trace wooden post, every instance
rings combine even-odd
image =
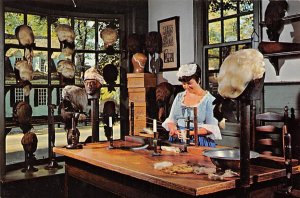
[[[198,146],[199,142],[198,141],[198,118],[197,114],[198,116],[198,111],[197,107],[194,107],[194,132],[195,146]]]
[[[251,119],[250,126],[250,140],[251,138],[250,144],[250,148],[251,150],[255,150],[255,146],[256,130],[256,107],[255,100],[251,100],[250,109],[250,121]]]
[[[5,96],[2,96],[0,100],[0,109],[2,109],[0,117],[0,177],[1,181],[4,178],[5,174],[6,155],[5,152],[6,143],[5,138],[5,110],[4,112],[5,106]],[[4,59],[5,54],[4,53],[4,33],[0,34],[0,63],[2,66],[0,70],[0,93],[4,93],[4,84],[5,80],[4,67],[5,62]],[[4,31],[4,9],[3,0],[0,0],[0,29]],[[2,197],[2,185],[1,183],[0,190],[0,197]]]
[[[240,180],[241,192],[240,197],[247,198],[251,197],[250,196],[250,100],[241,100],[241,124],[240,145]]]
[[[99,142],[99,100],[98,98],[95,98],[91,99],[91,115],[92,131],[92,142]]]
[[[130,116],[130,121],[131,125],[130,130],[130,135],[132,135],[133,137],[134,133],[134,123],[135,125],[134,120],[134,102],[131,102],[130,105],[130,111],[131,109],[130,113],[131,111]]]
[[[92,95],[88,95],[88,100],[91,100],[91,116],[92,134],[92,142],[99,142],[99,103],[100,93],[100,89],[93,94]]]

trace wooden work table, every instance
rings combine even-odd
[[[215,167],[209,159],[201,154],[204,149],[209,149],[206,147],[197,147],[189,148],[187,153],[178,153],[163,151],[161,156],[152,156],[153,150],[139,150],[135,151],[123,149],[108,149],[108,143],[92,143],[84,146],[83,149],[74,150],[55,147],[53,152],[66,156],[66,174],[65,193],[66,197],[71,197],[69,193],[74,193],[74,189],[70,189],[69,178],[71,177],[87,183],[106,191],[111,192],[113,196],[132,197],[163,197],[167,195],[167,197],[174,197],[204,196],[227,192],[234,192],[238,187],[239,182],[239,177],[227,178],[222,181],[209,180],[207,175],[185,174],[179,174],[173,175],[154,169],[154,163],[164,161],[169,161],[178,164],[189,162],[197,162],[202,165],[208,167]],[[251,165],[251,182],[252,186],[262,186],[262,184],[277,180],[285,176],[285,169],[277,169],[259,166],[255,165]],[[122,141],[118,141],[113,144],[127,146],[133,144]],[[295,174],[300,172],[300,166],[295,166],[293,170]]]

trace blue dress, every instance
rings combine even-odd
[[[220,130],[218,126],[218,120],[214,117],[213,112],[214,105],[212,103],[215,98],[208,92],[196,106],[198,110],[198,128],[202,127],[208,130],[211,133],[204,136],[198,136],[199,147],[200,146],[216,147],[215,140],[222,139]],[[178,129],[182,130],[186,128],[186,120],[189,116],[191,121],[194,119],[194,115],[193,110],[194,106],[186,106],[183,102],[184,97],[186,93],[186,91],[177,94],[173,102],[169,117],[163,122],[162,126],[169,132],[168,123],[171,122],[176,123]],[[177,138],[173,137],[169,137],[169,141],[174,142],[183,142]],[[190,124],[190,130],[193,130],[194,126],[193,121]]]

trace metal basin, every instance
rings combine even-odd
[[[219,148],[215,149],[207,150],[203,151],[203,155],[209,157],[210,157],[211,160],[213,164],[215,164],[217,168],[224,170],[229,169],[237,171],[241,170],[240,169],[240,151],[239,149],[227,148]],[[259,153],[252,151],[250,151],[250,159],[256,158],[259,157]]]

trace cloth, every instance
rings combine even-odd
[[[215,98],[208,91],[202,99],[197,106],[198,110],[198,128],[202,127],[206,129],[212,133],[205,136],[197,136],[200,138],[199,143],[202,142],[206,146],[205,139],[207,139],[209,143],[211,140],[218,140],[222,139],[221,133],[218,124],[218,120],[214,117],[213,112],[214,105],[212,103]],[[193,112],[193,107],[186,106],[183,104],[183,100],[186,93],[186,90],[177,94],[173,102],[169,117],[161,125],[169,132],[168,123],[172,122],[177,124],[177,128],[182,129],[186,127],[185,119],[189,116],[192,121],[194,117]],[[190,129],[194,128],[193,121],[190,124]],[[211,143],[206,144],[208,145]]]

